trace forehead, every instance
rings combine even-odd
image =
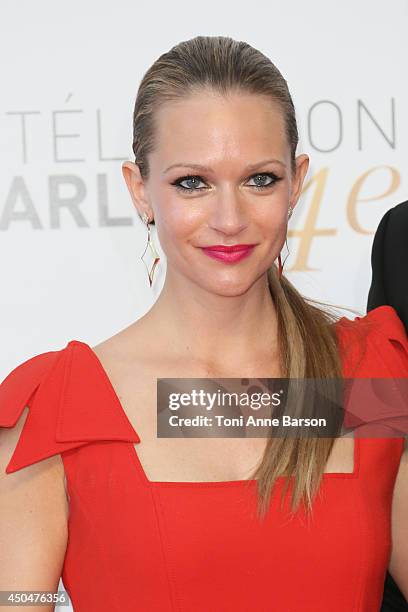
[[[166,103],[158,110],[155,118],[156,138],[156,148],[154,154],[158,163],[168,163],[176,156],[178,161],[196,163],[215,162],[222,159],[245,159],[245,163],[252,161],[256,162],[260,156],[276,155],[286,159],[289,152],[284,126],[284,115],[277,103],[265,96],[248,93],[234,93],[227,96],[205,91],[193,94],[179,100]]]

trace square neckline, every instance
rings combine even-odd
[[[132,460],[138,473],[145,485],[152,487],[216,487],[240,485],[253,486],[258,480],[253,478],[217,481],[155,481],[149,479],[138,454],[136,445],[131,441],[129,448]],[[85,348],[92,358],[102,377],[111,392],[115,404],[120,415],[124,417],[130,428],[141,442],[141,438],[132,424],[127,414],[107,372],[101,361],[89,344],[83,341],[73,339],[68,342],[68,346],[73,345],[79,345]],[[358,479],[360,471],[360,438],[353,435],[353,471],[349,472],[323,472],[322,477],[322,481],[334,478],[341,479]],[[288,476],[281,475],[276,478],[274,484],[282,483]]]

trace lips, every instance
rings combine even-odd
[[[251,247],[256,246],[253,244],[238,244],[234,245],[214,245],[207,247],[202,247],[208,250],[213,250],[223,252],[234,252],[244,250]]]
[[[248,256],[253,250],[253,248],[257,245],[253,244],[240,244],[236,245],[213,245],[209,247],[202,247],[202,251],[207,255],[213,258],[217,259],[226,263],[233,263],[239,261],[244,258]]]

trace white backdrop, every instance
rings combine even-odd
[[[149,288],[145,267],[140,258],[146,239],[145,227],[137,217],[121,173],[121,161],[132,158],[132,113],[137,87],[144,72],[158,56],[179,41],[198,35],[226,35],[245,40],[268,55],[286,77],[296,106],[301,139],[297,153],[307,152],[311,161],[304,191],[290,222],[289,257],[284,265],[289,277],[305,295],[364,311],[371,277],[370,254],[375,229],[386,210],[408,198],[406,181],[408,144],[408,102],[406,74],[408,6],[405,0],[345,2],[332,3],[322,0],[307,3],[270,0],[192,3],[185,0],[139,3],[128,0],[115,2],[40,0],[1,1],[0,196],[1,328],[0,379],[16,364],[39,352],[63,348],[70,339],[80,339],[94,345],[123,328],[147,311],[161,290],[165,272],[163,252],[153,291]]]

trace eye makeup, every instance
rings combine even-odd
[[[203,178],[199,175],[185,175],[180,177],[171,183],[175,188],[184,193],[195,192],[200,192],[205,191],[206,187],[194,188],[196,187],[186,187],[181,184],[185,181],[198,181],[196,183],[205,182]],[[248,185],[258,191],[265,190],[272,187],[283,178],[278,176],[272,172],[263,172],[251,175],[248,180],[251,179],[261,177],[265,177],[270,179],[270,182],[265,184],[253,185]]]

